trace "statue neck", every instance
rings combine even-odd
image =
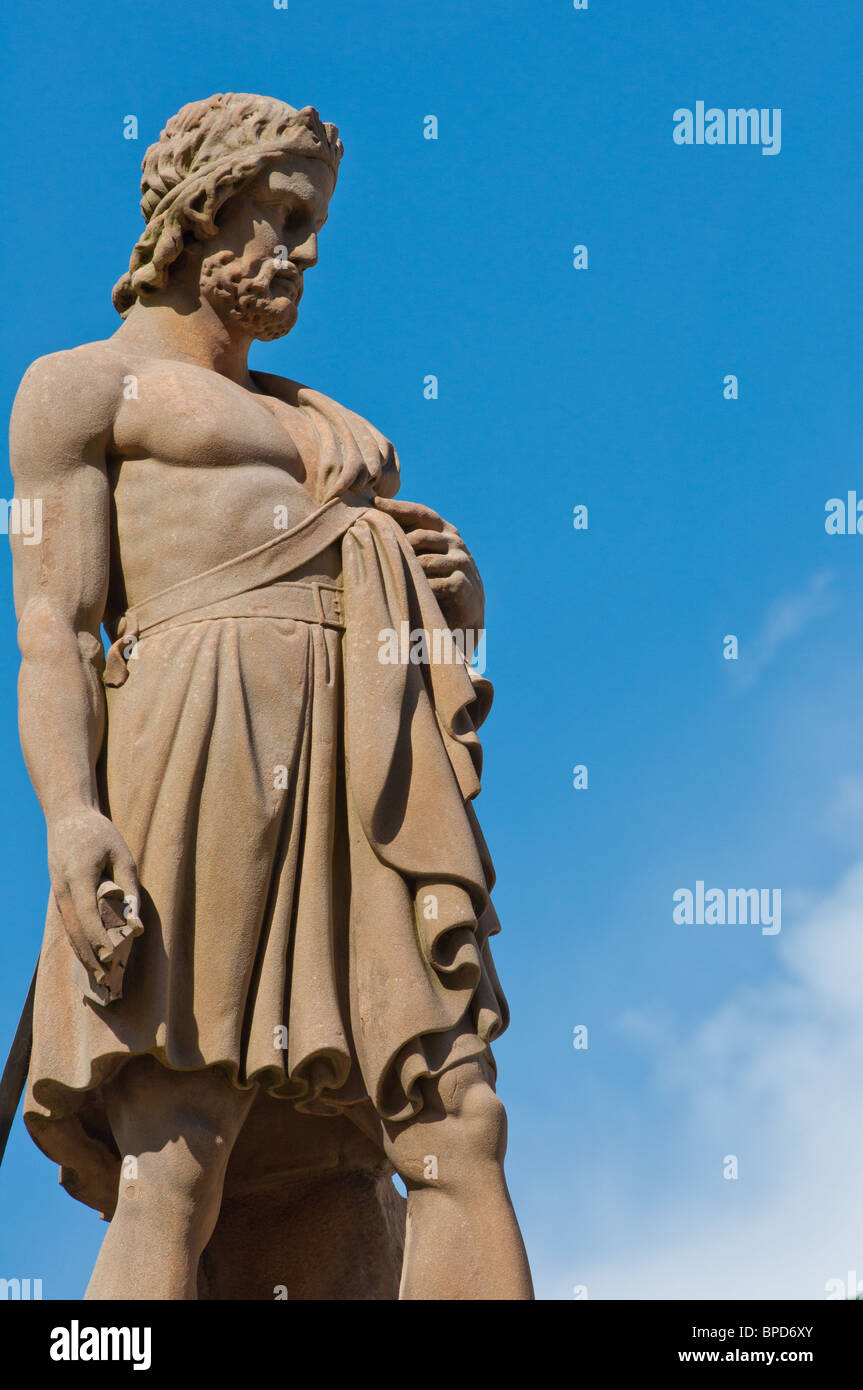
[[[137,300],[114,335],[119,344],[164,358],[190,359],[251,390],[256,389],[248,371],[248,354],[252,339],[251,335],[224,324],[210,304],[202,299],[193,307],[186,309],[166,301],[166,295],[161,295],[147,305]]]

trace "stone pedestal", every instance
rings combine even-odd
[[[262,1095],[256,1102],[230,1160],[219,1221],[200,1264],[199,1297],[218,1300],[272,1300],[287,1295],[288,1301],[397,1299],[402,1263],[406,1202],[392,1184],[392,1169],[359,1130],[346,1118],[310,1116],[298,1113],[290,1103]]]

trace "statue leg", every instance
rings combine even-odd
[[[522,1300],[534,1298],[526,1253],[510,1199],[503,1170],[506,1136],[506,1113],[494,1090],[490,1070],[485,1062],[478,1059],[455,1066],[426,1088],[425,1103],[416,1118],[394,1125],[380,1119],[369,1106],[348,1111],[363,1130],[375,1136],[408,1190],[407,1229],[400,1295],[401,1300]]]
[[[239,1090],[217,1069],[181,1073],[162,1067],[153,1057],[137,1057],[128,1062],[106,1091],[106,1110],[122,1160],[117,1207],[109,1226],[85,1298],[90,1299],[196,1299],[198,1262],[217,1222],[228,1158],[253,1100],[254,1089]]]

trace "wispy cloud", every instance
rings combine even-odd
[[[806,627],[829,612],[836,600],[832,591],[835,572],[830,569],[815,574],[803,591],[783,595],[770,605],[755,636],[748,640],[741,638],[739,661],[729,663],[735,681],[739,687],[746,688],[752,686],[784,645],[801,634]]]

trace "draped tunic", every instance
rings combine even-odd
[[[365,421],[317,392],[297,387],[296,404],[315,437],[315,457],[304,461],[318,512],[285,535],[154,597],[120,622],[105,670],[108,718],[99,771],[102,804],[137,860],[145,933],[134,941],[121,1000],[103,1004],[70,947],[53,897],[49,905],[35,997],[34,1042],[23,1117],[38,1145],[61,1165],[61,1178],[73,1194],[98,1205],[88,1174],[96,1144],[116,1163],[100,1092],[130,1057],[150,1054],[170,1069],[220,1068],[241,1088],[256,1083],[310,1113],[328,1115],[369,1100],[383,1118],[398,1123],[420,1112],[424,1081],[467,1059],[486,1055],[509,1018],[488,943],[500,927],[490,899],[494,870],[471,804],[480,789],[481,751],[476,730],[491,705],[491,685],[459,659],[393,664],[381,661],[381,634],[409,625],[429,632],[447,626],[425,574],[397,522],[372,504],[398,490],[398,461],[392,446]],[[343,577],[308,600],[290,574],[336,531]],[[133,659],[123,661],[119,651],[130,634],[137,636]]]

